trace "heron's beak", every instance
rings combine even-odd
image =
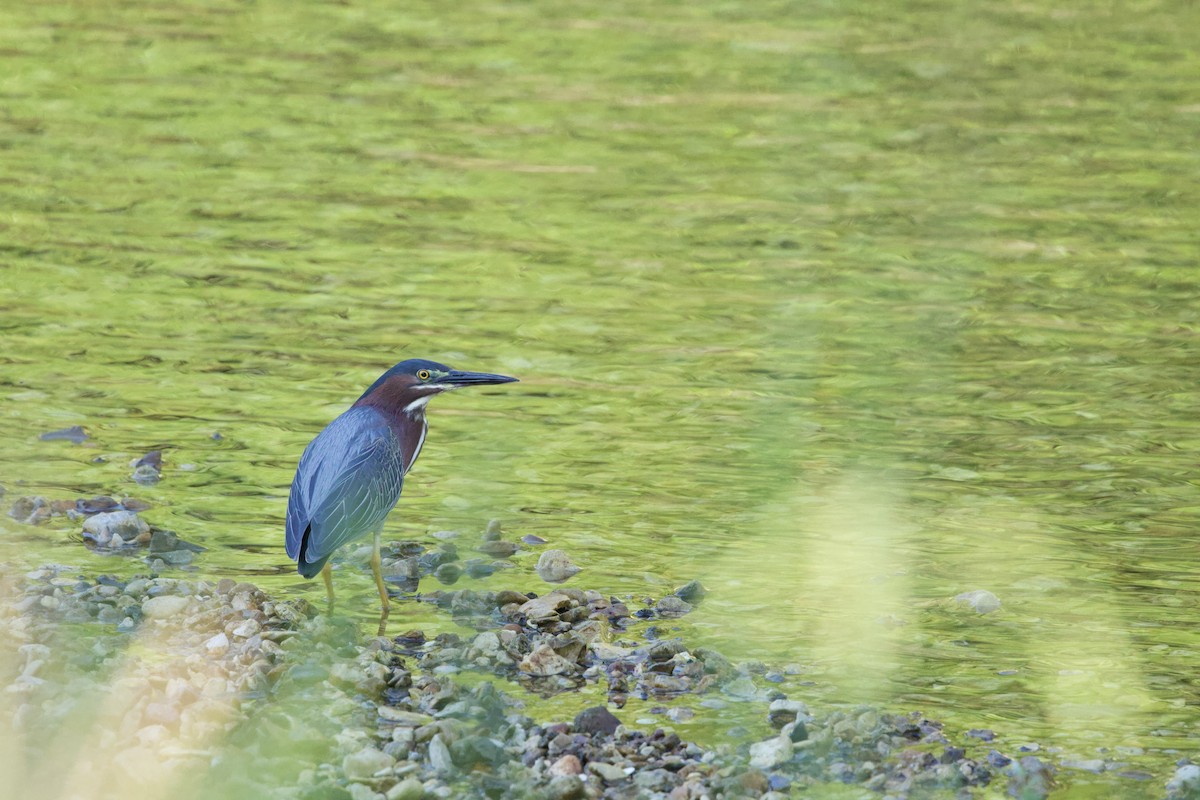
[[[441,378],[439,383],[448,385],[452,388],[456,388],[464,386],[498,384],[518,381],[517,378],[502,375],[467,371],[452,370]]]

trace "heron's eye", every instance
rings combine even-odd
[[[419,379],[423,381],[428,380],[431,376],[430,370],[422,369],[417,372],[416,374]]]

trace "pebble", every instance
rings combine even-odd
[[[614,784],[629,778],[624,769],[615,765],[599,761],[590,761],[587,766],[587,770],[599,777],[605,784]]]
[[[1001,606],[1001,601],[995,594],[986,590],[974,590],[962,593],[954,597],[955,601],[968,606],[979,614],[989,614],[998,610]]]
[[[793,742],[786,736],[781,735],[750,745],[750,765],[759,769],[768,770],[778,767],[791,760],[793,753]]]
[[[421,800],[425,794],[425,790],[424,786],[420,780],[414,777],[408,777],[398,783],[389,789],[386,793],[386,800]]]
[[[454,768],[449,749],[440,733],[436,733],[431,739],[428,746],[428,755],[430,764],[435,771],[443,775],[452,773]]]
[[[187,608],[189,603],[188,598],[177,595],[163,595],[146,599],[142,605],[142,614],[149,619],[165,619],[181,613]]]
[[[118,536],[123,542],[136,540],[140,536],[150,533],[149,525],[134,512],[123,510],[96,514],[85,519],[82,525],[85,538],[101,546],[108,546]]]
[[[583,710],[575,717],[573,725],[575,731],[587,735],[601,734],[607,736],[612,735],[620,725],[620,720],[603,706],[597,706]]]
[[[554,549],[543,552],[540,556],[535,569],[540,578],[549,583],[559,583],[564,582],[580,572],[581,568],[575,565],[564,551],[559,549]]]
[[[373,747],[368,747],[345,756],[342,764],[343,772],[349,780],[370,780],[378,773],[388,770],[394,765],[395,759],[386,753]]]
[[[563,756],[556,761],[549,767],[548,772],[551,776],[578,775],[582,773],[582,766],[578,757],[572,754],[568,754]]]

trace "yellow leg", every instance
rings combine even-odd
[[[324,581],[327,594],[329,609],[332,612],[334,605],[334,593],[331,572],[331,565],[327,562],[321,570],[322,577]]]
[[[381,531],[377,530],[374,535],[374,546],[371,561],[371,565],[381,602],[383,617],[386,618],[390,610],[390,603],[385,584],[383,580],[381,566]]]

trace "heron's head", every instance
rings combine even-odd
[[[378,378],[354,405],[375,405],[410,414],[421,413],[430,398],[443,392],[467,386],[516,382],[517,378],[495,374],[457,370],[443,364],[423,359],[408,359],[395,365]]]

